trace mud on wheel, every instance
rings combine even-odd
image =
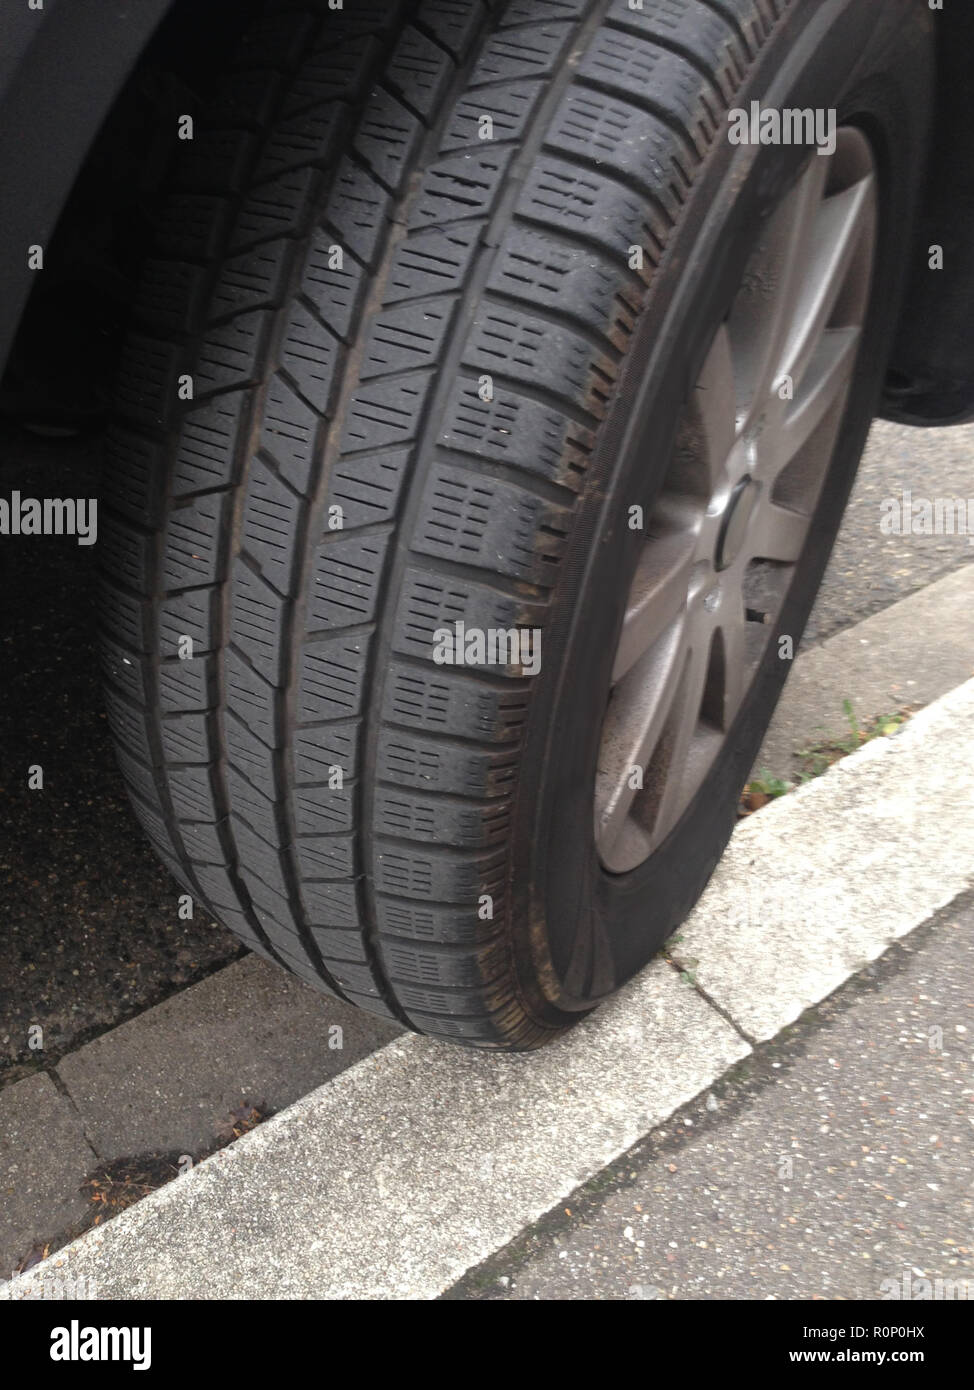
[[[273,3],[234,53],[192,140],[180,145],[126,348],[109,451],[102,620],[109,714],[123,770],[141,823],[177,880],[251,948],[325,990],[426,1033],[488,1048],[531,1048],[553,1038],[644,965],[697,899],[729,836],[737,803],[821,579],[879,394],[899,301],[930,105],[930,39],[922,6],[866,0],[609,0],[425,0],[420,5],[348,0],[340,12],[323,3]],[[730,116],[752,106],[834,113],[835,149],[730,141]]]

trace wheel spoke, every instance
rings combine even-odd
[[[631,785],[634,769],[645,770],[661,735],[675,697],[682,669],[681,658],[685,619],[675,622],[656,647],[635,666],[613,692],[604,725],[595,793],[596,836],[603,859],[610,863],[639,788]]]
[[[751,558],[788,563],[796,563],[805,544],[810,526],[809,517],[766,499],[753,516],[748,542],[748,552]]]
[[[715,739],[719,742],[721,737],[717,731],[701,729],[701,711],[710,663],[710,646],[705,629],[698,632],[687,655],[675,703],[678,713],[672,734],[667,768],[653,831],[653,841],[658,844],[672,829],[703,776],[709,761],[708,750]]]
[[[875,185],[871,174],[846,190],[825,200],[815,217],[810,259],[802,274],[802,290],[797,302],[781,370],[792,378],[797,393],[848,279],[853,260],[862,245],[864,232],[875,216]]]
[[[734,603],[725,602],[725,611],[719,630],[719,639],[722,650],[721,686],[715,697],[721,730],[725,733],[729,731],[744,699],[748,683],[749,671],[749,651],[747,625],[742,597],[738,595]]]
[[[651,539],[644,548],[630,594],[612,676],[613,686],[617,685],[643,655],[655,644],[680,616],[685,609],[693,559],[692,536],[687,533]]]
[[[816,212],[823,195],[827,173],[828,159],[816,155],[780,209],[774,214],[758,252],[764,268],[742,292],[731,316],[731,335],[746,403],[740,422],[741,432],[750,432],[757,423],[779,378],[807,270],[808,255]]]
[[[827,329],[820,339],[803,379],[802,386],[781,427],[780,436],[780,458],[782,467],[797,455],[832,409],[840,404],[840,397],[850,381],[861,334],[860,328]],[[822,450],[826,463],[829,451]],[[838,410],[834,425],[839,426]]]
[[[694,405],[698,411],[707,476],[711,492],[716,491],[737,438],[737,391],[730,335],[726,325],[720,326],[699,378],[694,396]]]

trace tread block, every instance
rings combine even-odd
[[[159,602],[157,619],[159,653],[164,658],[178,657],[182,640],[188,636],[193,644],[194,655],[202,655],[214,649],[216,637],[215,588],[205,587],[167,595]]]
[[[659,258],[661,243],[650,226],[644,200],[615,180],[550,155],[538,157],[527,176],[516,209],[526,219],[589,240],[628,263],[629,247],[635,245],[644,247],[651,264],[644,269],[643,276],[649,282],[652,266]]]
[[[148,648],[146,626],[149,617],[146,602],[140,597],[118,588],[106,579],[100,587],[98,598],[99,615],[102,627],[129,650],[130,654],[147,652]]]
[[[129,334],[116,385],[116,399],[122,415],[139,424],[158,428],[165,424],[168,413],[176,406],[178,378],[185,369],[181,350],[173,344],[140,334]]]
[[[286,244],[279,241],[265,243],[228,261],[224,266],[213,290],[211,314],[212,318],[273,306],[279,299],[284,288],[287,265]]]
[[[207,716],[202,713],[186,713],[161,721],[161,734],[164,756],[167,762],[189,762],[206,763],[211,756],[208,722]]]
[[[182,418],[181,433],[172,473],[172,488],[175,496],[182,497],[195,493],[227,486],[230,481],[230,464],[241,423],[245,416],[247,397],[246,392],[229,392],[185,413]]]
[[[275,785],[275,748],[267,743],[230,709],[227,713],[225,723],[226,748],[229,762],[246,777],[248,781],[256,787],[265,789],[267,795],[272,795]]]
[[[231,70],[252,70],[263,71],[270,68],[285,69],[296,67],[311,41],[314,31],[314,21],[308,13],[272,13],[263,16],[243,34],[235,49],[231,62]]]
[[[242,522],[241,548],[258,564],[262,574],[279,592],[286,592],[291,586],[297,559],[294,543],[301,512],[301,501],[268,467],[258,454],[251,463]]]
[[[218,819],[211,772],[207,766],[181,766],[168,770],[168,787],[174,810],[178,816],[188,821],[214,823]]]
[[[690,184],[687,170],[692,168],[696,158],[688,143],[677,138],[669,127],[653,115],[629,102],[578,86],[574,86],[565,93],[551,126],[546,143],[550,148],[598,163],[600,169],[611,171],[628,184],[639,183],[652,190],[653,199],[662,209],[667,222],[662,231],[667,233],[679,218]]]
[[[329,30],[325,30],[305,57],[297,74],[290,80],[284,104],[285,114],[291,115],[319,103],[352,99],[366,82],[378,56],[379,46],[374,38],[363,34],[337,43]]]
[[[505,971],[508,964],[507,949],[498,943],[467,951],[426,948],[402,941],[384,940],[379,944],[386,972],[397,984],[405,982],[434,987],[439,986],[449,989],[475,990],[481,992]]]
[[[268,384],[258,448],[275,464],[278,471],[297,492],[307,496],[311,491],[317,434],[322,418],[291,386],[279,373],[275,373]]]
[[[126,697],[134,702],[141,702],[145,699],[144,676],[144,662],[140,657],[130,654],[126,648],[107,636],[102,639],[100,654],[100,664],[103,675],[110,682]]]
[[[485,15],[484,5],[478,0],[423,0],[418,12],[417,21],[456,59],[460,59],[467,54]]]
[[[208,494],[192,499],[170,511],[165,533],[162,579],[167,591],[210,584],[217,581],[220,549],[227,498],[222,494]]]
[[[224,862],[225,853],[216,826],[208,823],[183,821],[179,828],[180,836],[191,864],[213,864],[218,865]]]
[[[295,784],[327,782],[334,767],[342,768],[345,778],[351,777],[356,765],[360,722],[351,720],[298,731],[295,735],[293,753]]]
[[[384,310],[374,321],[368,335],[360,377],[363,381],[375,376],[433,366],[438,362],[444,338],[453,317],[454,303],[450,298],[440,297],[415,305],[405,305]]]
[[[430,666],[428,671],[392,661],[384,689],[383,717],[388,723],[419,731],[430,729],[447,735],[489,743],[516,744],[520,738],[528,707],[528,691],[523,682],[509,688],[472,679],[451,668]]]
[[[211,660],[198,656],[191,660],[163,661],[158,673],[160,708],[165,712],[173,713],[204,710],[212,704],[211,684],[214,674]]]
[[[221,253],[231,212],[230,200],[217,193],[201,194],[174,193],[168,200],[156,229],[156,247],[160,255],[204,263],[211,262]]]
[[[104,695],[108,725],[116,742],[144,765],[151,764],[152,756],[143,712],[109,684],[105,687]]]
[[[104,476],[103,491],[116,509],[145,526],[153,523],[165,480],[165,459],[162,445],[118,423],[113,423],[106,435],[104,450]]]
[[[156,331],[162,330],[174,334],[188,333],[192,331],[204,306],[204,296],[208,278],[205,269],[199,265],[172,259],[149,258],[143,263],[134,308],[136,318]]]
[[[522,382],[535,389],[556,393],[570,402],[574,396],[597,420],[603,417],[616,374],[615,364],[610,357],[594,348],[587,338],[563,325],[508,305],[485,302],[480,305],[463,356],[464,364],[479,374],[497,374]]]
[[[505,179],[513,151],[503,147],[443,157],[424,171],[419,198],[412,215],[412,226],[443,225],[473,217],[484,218],[492,211]]]
[[[252,160],[255,141],[251,131],[229,127],[209,127],[198,128],[193,141],[181,142],[176,159],[175,176],[178,186],[186,193],[211,194],[217,186],[222,193],[236,193],[243,189]]]
[[[440,144],[441,153],[447,154],[456,149],[477,146],[485,140],[482,123],[485,116],[490,116],[492,129],[490,139],[499,142],[512,142],[521,138],[545,90],[545,84],[540,81],[521,80],[479,90],[461,98],[454,108],[451,120]]]
[[[151,544],[149,534],[132,526],[117,516],[108,513],[100,523],[98,541],[103,566],[117,581],[137,592],[141,592],[151,553]]]
[[[377,834],[427,843],[478,849],[503,842],[510,829],[510,804],[504,800],[458,806],[455,802],[380,787],[376,789],[374,817]]]
[[[230,627],[230,639],[243,655],[274,685],[280,684],[282,673],[282,659],[281,644],[284,610],[284,605],[279,595],[240,558],[234,562],[232,574],[233,605]]]
[[[366,659],[364,639],[336,637],[306,645],[302,653],[297,698],[298,718],[303,721],[341,720],[358,713],[361,705]]]
[[[251,190],[245,199],[235,223],[230,247],[231,251],[239,251],[264,241],[276,239],[292,232],[306,221],[315,185],[315,170],[303,167],[289,170]],[[190,237],[200,238],[194,227],[203,220],[204,210],[189,205],[182,214],[188,229],[180,234],[191,244]],[[201,259],[211,259],[211,255],[201,246],[196,255]]]
[[[427,122],[442,108],[455,66],[443,48],[414,25],[405,28],[397,43],[386,71],[387,79],[398,91],[406,102]]]
[[[516,749],[495,750],[448,744],[418,732],[414,734],[398,729],[384,728],[380,735],[376,774],[380,779],[427,792],[441,792],[473,797],[498,797],[508,795],[516,784],[518,759]]]
[[[330,198],[325,211],[325,219],[338,231],[339,237],[361,262],[371,264],[376,254],[380,235],[389,218],[391,206],[390,196],[372,174],[346,157],[340,163]]]
[[[323,836],[352,830],[354,825],[354,812],[357,798],[354,785],[346,781],[341,789],[324,786],[298,788],[293,796],[296,831],[299,835]]]
[[[320,879],[329,880],[349,878],[354,874],[355,853],[354,836],[350,834],[308,837],[302,836],[295,841],[295,850],[302,879]]]
[[[558,67],[562,53],[573,33],[572,24],[557,20],[546,20],[539,23],[522,23],[512,30],[502,29],[489,37],[484,46],[468,86],[475,89],[486,84],[510,81],[523,78],[540,78],[552,76]],[[533,5],[529,17],[534,18]]]
[[[376,379],[359,387],[350,401],[342,441],[342,451],[366,450],[371,451],[410,441],[415,437],[417,426],[431,383],[431,376],[426,373],[415,373],[390,381]]]
[[[377,178],[386,186],[399,194],[403,189],[423,134],[422,122],[391,92],[380,86],[373,92],[371,102],[360,123],[354,138],[353,149],[366,161]]]
[[[399,596],[394,625],[393,649],[406,655],[433,662],[437,631],[441,629],[455,631],[455,624],[462,623],[468,628],[505,630],[541,626],[543,606],[499,591],[495,588],[411,567],[405,573]],[[489,668],[500,676],[511,674],[511,667],[497,665]]]
[[[424,491],[422,513],[411,545],[414,552],[469,565],[539,585],[554,584],[553,567],[564,548],[570,514],[567,509],[550,504],[525,489],[446,464],[438,464],[430,470]]]
[[[633,332],[642,297],[639,288],[617,262],[608,257],[600,257],[590,249],[559,239],[540,230],[515,224],[505,234],[488,281],[488,289],[533,301],[538,307],[571,314],[590,327],[599,330],[619,352],[625,352]]]
[[[320,543],[316,551],[306,620],[309,630],[337,629],[371,621],[375,616],[380,584],[389,537],[371,535],[362,538],[334,533]]]
[[[346,529],[388,521],[395,515],[411,453],[408,448],[387,450],[367,457],[358,455],[337,461],[331,480],[327,504],[341,506]]]
[[[441,443],[455,451],[524,470],[577,491],[582,487],[596,436],[592,429],[580,424],[557,407],[519,393],[510,386],[495,383],[492,401],[482,401],[477,382],[461,377],[456,380],[440,438]]]
[[[361,924],[355,883],[319,883],[306,881],[301,884],[301,893],[307,915],[312,924],[317,924],[345,929],[359,929]]]
[[[340,353],[340,343],[320,319],[299,301],[291,307],[279,359],[281,369],[287,373],[305,400],[319,413],[326,413],[333,386]]]
[[[336,969],[351,965],[369,966],[368,957],[359,933],[338,927],[312,926],[311,933],[316,945],[324,958],[333,963]]]
[[[654,0],[653,5],[639,10],[631,9],[626,0],[612,0],[608,13],[609,21],[652,44],[682,52],[711,74],[715,85],[728,104],[744,75],[745,59],[740,43],[733,29],[706,0],[693,0],[688,4],[681,0]]]
[[[706,154],[720,127],[722,110],[715,90],[688,59],[670,50],[633,42],[630,34],[608,28],[600,28],[577,67],[580,77],[650,108],[657,107],[681,126],[696,155],[701,158]]]
[[[312,109],[306,109],[277,123],[264,144],[255,176],[256,183],[277,178],[291,169],[321,168],[327,164],[338,145],[343,126],[343,113],[341,107],[330,101]]]
[[[210,329],[203,340],[193,373],[197,398],[205,393],[255,385],[260,377],[259,355],[264,336],[271,323],[271,316],[266,310],[245,314]]]
[[[476,905],[435,905],[380,896],[376,902],[376,914],[380,935],[385,938],[398,936],[447,944],[480,942],[497,933],[499,923],[496,909],[492,920],[481,919]]]
[[[386,292],[386,302],[392,304],[402,300],[443,292],[460,290],[466,279],[479,241],[479,228],[474,223],[459,223],[445,229],[438,228],[408,236],[399,245],[395,253]]]
[[[506,858],[502,851],[461,857],[454,854],[407,852],[380,838],[376,842],[374,858],[375,887],[377,891],[404,897],[476,904],[482,894],[492,894],[503,880]]]
[[[268,745],[272,745],[276,702],[274,687],[259,674],[231,648],[226,652],[224,667],[227,708]]]
[[[307,254],[302,275],[302,292],[314,306],[319,316],[337,337],[345,340],[353,330],[360,308],[360,303],[365,290],[365,274],[361,265],[351,257],[342,256],[340,269],[336,264],[335,248],[342,249],[331,235],[318,228],[313,235]]]

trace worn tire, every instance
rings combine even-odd
[[[930,81],[926,27],[907,3],[877,8],[864,0],[644,0],[640,11],[619,0],[347,1],[344,13],[313,3],[275,4],[239,47],[194,136],[175,149],[173,179],[126,348],[108,457],[102,618],[108,709],[123,771],[145,830],[178,881],[249,946],[327,991],[423,1032],[483,1047],[527,1048],[551,1039],[642,966],[697,898],[733,826],[737,798],[784,679],[783,662],[770,662],[701,801],[647,866],[619,878],[601,874],[592,853],[591,791],[598,724],[635,553],[622,521],[631,501],[650,501],[660,477],[625,444],[627,420],[640,411],[662,457],[707,340],[722,317],[763,215],[798,166],[796,150],[741,151],[726,141],[727,108],[789,96],[840,107],[867,124],[880,152],[884,205],[873,306],[834,471],[804,564],[779,622],[799,635],[818,585],[880,389],[920,174]],[[456,620],[483,628],[540,627],[545,653],[540,673],[443,667],[432,662],[433,631]],[[629,268],[631,245],[645,248],[644,269]],[[493,401],[477,394],[482,376],[492,377]]]

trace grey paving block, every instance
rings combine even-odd
[[[59,1093],[49,1076],[41,1072],[0,1091],[0,1277],[7,1278],[38,1242],[71,1227],[84,1214],[85,1204],[78,1187],[97,1161],[84,1136],[82,1125],[69,1100]]]
[[[252,956],[239,961],[65,1057],[57,1069],[82,1115],[89,1138],[105,1160],[155,1151],[195,1154],[211,1146],[226,1128],[232,1112],[247,1102],[275,1111],[285,1107],[397,1035],[397,1029],[308,988],[284,972]]]

